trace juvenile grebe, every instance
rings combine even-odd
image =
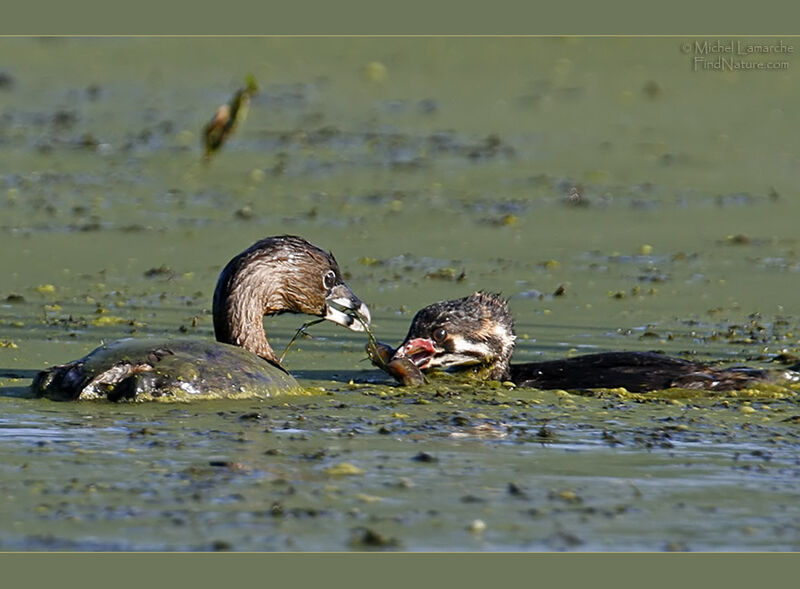
[[[359,313],[367,324],[370,318],[369,311],[343,281],[337,262],[332,255],[299,237],[287,235],[262,239],[231,260],[221,272],[213,298],[213,317],[216,342],[193,340],[124,339],[100,347],[81,359],[40,372],[34,379],[30,389],[36,396],[59,400],[106,398],[110,400],[155,398],[168,396],[243,397],[264,397],[301,388],[294,378],[283,369],[267,340],[263,325],[263,317],[288,312],[319,316],[355,331],[361,331],[365,328],[354,316]]]
[[[422,309],[414,317],[405,340],[393,354],[385,353],[383,365],[404,358],[422,371],[433,369],[472,369],[483,378],[512,382],[520,386],[544,389],[575,389],[624,388],[630,392],[641,392],[677,388],[712,390],[734,390],[747,387],[768,378],[767,371],[743,367],[720,369],[654,352],[609,352],[583,355],[565,359],[517,364],[509,363],[515,344],[514,324],[505,300],[496,294],[478,292],[460,299],[438,302]],[[393,375],[406,384],[414,376],[406,363],[403,371]]]

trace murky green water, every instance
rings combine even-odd
[[[351,287],[373,310],[373,330],[386,342],[400,341],[416,308],[483,288],[509,295],[520,337],[515,359],[554,358],[578,351],[658,349],[701,359],[762,365],[779,353],[800,354],[798,203],[798,63],[780,71],[696,72],[675,39],[0,39],[0,372],[0,549],[465,550],[796,550],[800,548],[799,411],[794,393],[768,390],[708,395],[602,393],[591,396],[444,383],[404,392],[364,361],[364,336],[330,325],[315,326],[285,362],[312,395],[269,400],[135,405],[56,403],[22,397],[34,371],[84,355],[101,342],[131,335],[212,338],[210,303],[216,276],[230,257],[266,234],[295,233],[334,251]],[[261,84],[247,120],[209,166],[201,165],[199,130],[251,72]],[[265,322],[274,347],[280,351],[304,319],[285,315]],[[550,296],[562,284],[567,296]]]

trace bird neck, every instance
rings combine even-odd
[[[487,378],[491,379],[491,380],[506,381],[510,379],[510,365],[508,356],[503,358],[498,358],[487,366]]]
[[[496,348],[496,354],[489,358],[486,363],[486,377],[493,380],[506,381],[510,379],[510,360],[514,350],[515,344],[515,337],[512,329],[509,333],[495,340]]]
[[[276,314],[286,310],[281,303],[281,298],[278,294],[280,286],[276,281],[264,280],[263,268],[257,273],[246,266],[235,273],[229,275],[226,269],[220,277],[214,297],[213,312],[215,336],[218,341],[242,347],[272,363],[279,365],[279,360],[268,342],[263,323],[263,316]]]

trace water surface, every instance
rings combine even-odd
[[[102,342],[126,336],[212,338],[211,297],[217,274],[229,258],[263,236],[294,232],[334,252],[352,289],[371,307],[377,337],[396,344],[418,307],[480,289],[504,292],[517,319],[517,360],[548,359],[585,351],[656,349],[702,360],[769,366],[778,353],[799,354],[797,199],[799,143],[795,63],[781,71],[693,72],[678,39],[0,39],[0,188],[0,498],[0,550],[797,550],[800,542],[798,411],[794,392],[774,389],[710,395],[547,392],[438,382],[419,390],[400,390],[364,361],[364,336],[330,325],[315,326],[285,360],[310,395],[254,401],[129,405],[35,401],[23,395],[34,371],[82,356]],[[261,84],[246,122],[208,166],[201,164],[200,129],[250,72]],[[275,349],[281,350],[304,318],[285,316],[264,322]],[[567,296],[551,296],[563,284]]]

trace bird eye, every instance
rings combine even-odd
[[[335,273],[331,270],[326,273],[323,278],[323,284],[326,289],[329,290],[336,284],[336,277]]]
[[[445,339],[447,335],[447,331],[441,327],[433,331],[432,336],[434,341],[438,343],[442,343]]]

